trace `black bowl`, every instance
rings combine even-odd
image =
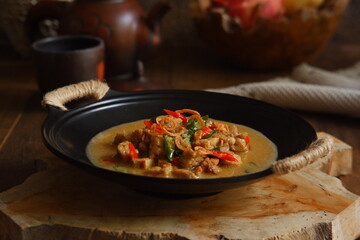
[[[187,108],[195,109],[203,115],[207,114],[212,118],[245,125],[258,130],[274,142],[278,149],[278,159],[283,159],[304,150],[317,138],[315,130],[304,120],[291,112],[273,105],[260,101],[239,96],[201,91],[179,90],[165,90],[134,92],[116,92],[110,90],[102,100],[68,111],[64,111],[52,106],[48,106],[48,116],[43,125],[42,133],[45,144],[54,154],[71,163],[134,189],[146,192],[162,194],[189,195],[201,195],[219,192],[251,183],[273,173],[271,168],[248,175],[227,178],[207,179],[173,179],[142,176],[111,171],[94,166],[86,156],[86,147],[91,138],[101,131],[120,124],[153,117],[162,114],[164,108],[173,110]]]

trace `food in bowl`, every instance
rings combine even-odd
[[[182,178],[189,179],[231,177],[254,173],[268,168],[277,158],[277,147],[267,137],[254,129],[242,125],[210,119],[208,115],[203,116],[197,111],[190,109],[185,109],[173,111],[165,109],[166,114],[147,120],[143,120],[122,124],[111,128],[99,133],[91,139],[87,147],[87,156],[93,164],[99,167],[115,171],[139,175],[168,178]]]

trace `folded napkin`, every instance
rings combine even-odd
[[[282,107],[300,110],[328,113],[342,114],[354,117],[360,117],[360,61],[352,67],[334,72],[325,71],[305,64],[296,67],[290,77],[270,79],[269,81],[253,83],[248,83],[230,87],[217,89],[206,89],[209,91],[225,93],[249,97],[271,103]]]

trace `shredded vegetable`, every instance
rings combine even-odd
[[[199,154],[215,157],[221,160],[226,161],[236,162],[239,160],[233,155],[236,154],[228,150],[226,151],[218,151],[213,149],[200,150],[194,146],[194,142],[204,139],[210,139],[220,133],[225,133],[229,131],[228,125],[217,121],[209,121],[209,115],[201,116],[199,112],[191,109],[185,109],[173,111],[171,110],[165,109],[163,110],[168,114],[156,117],[156,118],[144,121],[145,127],[151,131],[151,135],[163,135],[164,140],[164,148],[168,161],[172,162],[176,158],[178,163],[179,161],[178,157],[185,152],[193,151]],[[243,139],[248,146],[250,140],[249,136],[244,136]],[[216,146],[219,150],[221,146]]]

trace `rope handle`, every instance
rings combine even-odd
[[[272,166],[273,171],[277,174],[281,175],[289,173],[294,171],[299,170],[309,165],[319,159],[327,155],[331,152],[334,142],[333,138],[327,137],[323,137],[316,140],[306,149],[301,152],[294,155],[275,162]]]
[[[97,100],[102,99],[109,90],[109,86],[105,83],[98,80],[89,80],[86,81],[70,85],[59,88],[45,94],[42,101],[42,106],[49,105],[60,108],[62,110],[66,111],[69,109],[65,105],[67,102],[89,96],[93,96]]]

